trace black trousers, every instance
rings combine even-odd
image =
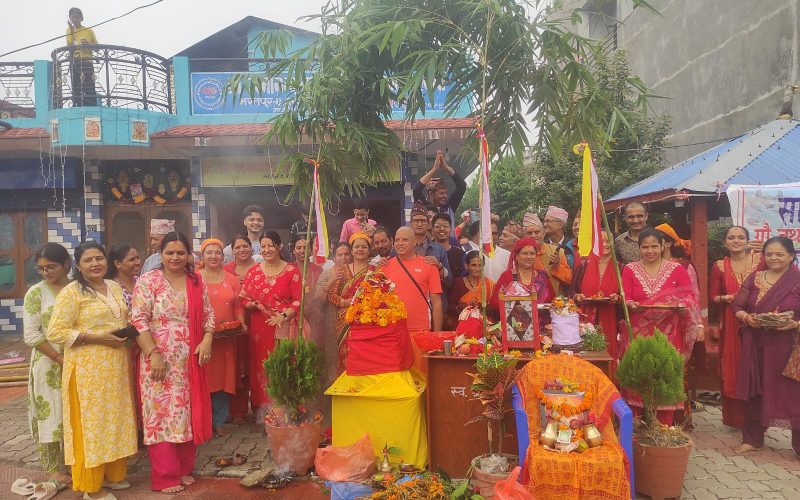
[[[94,70],[92,59],[75,57],[72,61],[70,70],[71,72],[72,97],[73,107],[90,106],[97,106],[97,95],[95,87]]]

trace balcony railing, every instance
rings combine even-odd
[[[169,113],[174,113],[172,72],[171,61],[150,52],[121,46],[105,45],[83,45],[79,47],[64,47],[54,50],[52,54],[53,72],[53,108],[61,108],[83,106],[98,106],[141,109]],[[78,56],[91,50],[91,58],[83,58]],[[89,74],[93,75],[93,82],[86,83]],[[73,83],[83,86],[73,90]],[[79,79],[81,71],[84,76],[83,80]]]
[[[31,118],[35,116],[34,68],[33,62],[0,62],[0,118]]]

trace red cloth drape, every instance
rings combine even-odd
[[[191,415],[193,438],[195,444],[201,444],[211,438],[212,432],[211,405],[210,396],[206,376],[206,368],[199,365],[199,356],[193,354],[205,335],[202,328],[203,320],[203,309],[202,278],[196,274],[196,281],[187,275],[186,285],[188,304],[190,339],[190,347],[189,366]]]

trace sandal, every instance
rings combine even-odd
[[[28,497],[28,500],[48,500],[54,497],[59,491],[56,486],[53,482],[47,481],[35,485],[32,495]]]
[[[28,496],[32,494],[36,485],[28,476],[22,476],[14,481],[11,487],[11,491],[17,495]]]

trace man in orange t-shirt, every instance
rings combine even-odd
[[[407,325],[411,336],[414,355],[414,366],[425,373],[422,353],[414,340],[414,336],[424,331],[430,331],[432,326],[434,331],[441,331],[443,316],[441,283],[437,267],[426,263],[425,258],[416,255],[414,245],[414,233],[410,227],[401,227],[396,233],[394,246],[397,256],[390,259],[383,270],[387,277],[395,283],[395,290],[401,300],[405,304],[408,314]]]

